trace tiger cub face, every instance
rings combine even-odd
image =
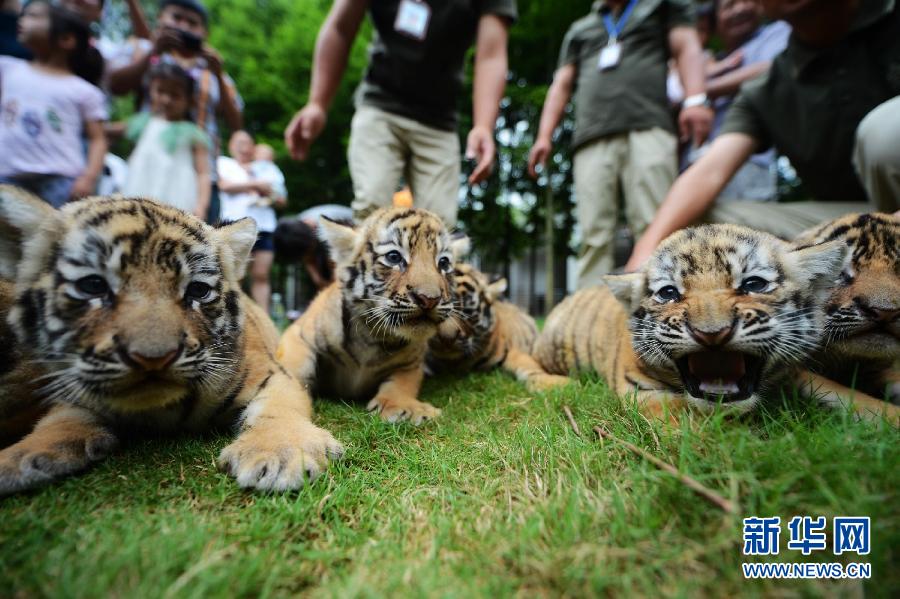
[[[346,305],[353,308],[375,336],[415,340],[426,339],[434,334],[453,310],[451,290],[453,265],[450,237],[442,221],[427,210],[409,208],[378,209],[356,228],[322,219],[320,223],[320,235],[328,242],[338,270],[338,277]]]
[[[821,306],[827,286],[840,271],[846,249],[837,242],[797,250],[773,236],[742,227],[730,225],[708,225],[677,232],[665,240],[639,273],[608,277],[609,286],[631,314],[630,325],[634,350],[647,365],[669,372],[679,377],[691,402],[701,409],[711,409],[722,403],[738,411],[747,411],[757,403],[760,393],[778,384],[791,367],[807,357],[819,344],[823,327]]]
[[[39,200],[12,196],[7,188],[0,191],[0,222],[12,223],[26,240],[17,261],[16,298],[8,319],[21,343],[27,344],[50,371],[43,392],[50,400],[74,403],[101,413],[133,412],[165,406],[185,396],[185,392],[214,393],[229,379],[239,357],[243,317],[239,305],[239,282],[256,234],[255,224],[248,219],[215,229],[176,209],[143,199],[93,198],[68,204],[58,212]]]
[[[442,331],[436,340],[445,346],[461,353],[467,357],[477,354],[485,345],[495,326],[495,314],[492,308],[494,304],[506,290],[506,279],[501,279],[492,283],[485,274],[469,264],[457,263],[454,269],[454,326]]]
[[[845,244],[849,249],[842,271],[832,286],[830,294],[825,304],[826,320],[825,325],[827,350],[838,355],[861,359],[894,361],[900,357],[900,219],[888,214],[851,214],[826,224],[800,236],[795,242],[799,247],[836,240]]]

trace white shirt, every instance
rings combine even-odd
[[[235,221],[245,217],[253,218],[256,222],[259,232],[274,232],[277,223],[274,209],[269,206],[263,206],[256,204],[262,199],[257,192],[230,193],[220,192],[221,207],[220,218],[224,221]],[[232,183],[246,183],[254,179],[235,159],[221,155],[217,160],[217,168],[220,180]]]

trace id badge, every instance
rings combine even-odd
[[[420,0],[401,0],[398,9],[397,15],[394,26],[397,32],[421,41],[425,40],[431,16],[431,8],[424,2]]]
[[[599,54],[598,67],[601,71],[614,68],[619,64],[621,56],[621,44],[617,42],[613,42],[603,48]]]

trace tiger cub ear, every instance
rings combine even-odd
[[[626,311],[630,314],[638,307],[646,289],[646,275],[641,272],[632,273],[617,275],[607,275],[603,277],[604,282],[618,301],[622,304]]]
[[[486,291],[489,299],[493,301],[501,297],[506,292],[508,284],[506,278],[501,278],[489,284]]]
[[[359,234],[354,227],[331,220],[324,216],[319,218],[319,237],[328,244],[333,261],[337,264],[341,264],[351,259],[357,244]]]
[[[215,233],[219,241],[227,248],[226,259],[230,261],[230,266],[237,280],[242,279],[246,272],[246,268],[253,246],[257,239],[257,226],[254,220],[250,218],[243,218],[239,220],[217,227]]]
[[[17,266],[22,258],[23,244],[34,237],[42,230],[52,230],[60,223],[57,210],[37,196],[17,187],[5,184],[0,186],[0,277],[12,279],[15,275]]]
[[[468,236],[462,235],[461,236],[455,237],[451,240],[450,248],[454,261],[461,261],[471,250],[471,242]]]
[[[848,248],[844,240],[839,239],[823,243],[797,249],[790,252],[788,256],[796,268],[796,274],[801,281],[805,281],[819,292],[826,291],[832,289],[842,270],[848,252]]]

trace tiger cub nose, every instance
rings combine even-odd
[[[708,332],[688,327],[690,333],[694,339],[704,346],[713,347],[723,345],[731,336],[733,332],[733,326],[728,326],[716,331]]]
[[[413,291],[409,291],[409,296],[417,306],[423,310],[432,310],[438,303],[440,299],[440,296],[431,296],[419,293]]]
[[[128,357],[144,371],[161,371],[166,369],[176,358],[180,352],[180,348],[176,348],[168,352],[157,356],[149,356],[135,352],[129,352]]]

